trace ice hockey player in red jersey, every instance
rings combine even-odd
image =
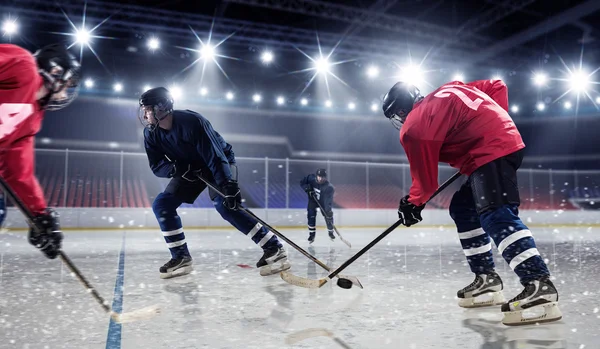
[[[447,163],[469,178],[453,196],[449,211],[456,225],[462,247],[475,278],[472,284],[458,291],[459,305],[463,307],[489,306],[501,304],[506,326],[559,320],[562,316],[558,307],[558,293],[550,278],[548,269],[537,249],[531,232],[518,216],[519,198],[516,173],[522,162],[524,143],[508,111],[508,93],[506,85],[501,80],[483,80],[466,84],[456,81],[445,84],[423,98],[416,87],[404,82],[397,82],[386,95],[383,102],[383,113],[400,131],[400,141],[405,150],[410,166],[412,185],[408,194],[399,201],[399,216],[405,226],[410,226],[421,221],[425,203],[438,187],[438,162]],[[524,289],[521,293],[506,303],[502,294],[503,283],[495,268],[491,247],[492,239],[505,260],[519,277]],[[534,307],[543,307],[544,315],[528,318],[523,316],[523,311]]]
[[[0,176],[35,216],[34,223],[41,232],[31,229],[29,233],[29,242],[38,248],[49,258],[56,258],[61,247],[62,236],[57,213],[48,208],[41,188],[34,174],[34,138],[40,129],[45,110],[58,110],[68,105],[76,97],[80,78],[80,64],[62,45],[49,45],[32,54],[19,46],[8,44],[0,44]]]

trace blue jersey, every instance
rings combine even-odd
[[[169,131],[158,127],[153,131],[144,129],[144,143],[150,167],[156,176],[166,178],[181,176],[188,168],[209,170],[212,174],[217,185],[221,186],[232,178],[229,164],[235,164],[235,158],[231,145],[227,143],[219,133],[215,131],[209,121],[198,113],[188,110],[174,110],[172,127]]]
[[[334,187],[327,180],[323,183],[319,184],[316,179],[316,174],[310,174],[302,179],[300,182],[301,187],[305,190],[312,188],[315,192],[315,194],[321,205],[326,212],[330,212],[332,211],[334,191],[335,191]]]

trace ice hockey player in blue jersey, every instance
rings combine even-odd
[[[150,167],[156,176],[171,179],[165,190],[157,195],[152,207],[171,255],[171,260],[160,268],[160,278],[167,278],[187,274],[192,271],[192,259],[186,242],[181,220],[176,211],[182,203],[193,203],[206,187],[200,176],[210,182],[216,184],[225,195],[225,200],[210,190],[209,194],[216,209],[223,218],[262,248],[264,252],[257,265],[262,276],[271,275],[290,268],[285,249],[274,234],[255,221],[246,213],[240,210],[241,204],[241,195],[238,183],[236,162],[232,148],[202,115],[189,110],[173,110],[173,100],[169,91],[163,87],[158,87],[141,94],[139,117],[144,127],[144,141]]]
[[[304,189],[308,196],[308,201],[307,212],[309,236],[308,240],[311,244],[314,242],[316,233],[316,214],[320,204],[324,211],[325,219],[330,239],[333,241],[335,238],[333,227],[333,213],[332,208],[333,204],[334,188],[327,179],[327,174],[325,169],[318,169],[315,174],[311,174],[303,178],[300,182],[301,187]]]

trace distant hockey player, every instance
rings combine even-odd
[[[559,320],[562,316],[558,306],[558,293],[550,278],[548,269],[537,249],[531,232],[518,216],[519,196],[516,173],[522,162],[524,143],[513,121],[507,112],[508,104],[507,86],[501,80],[484,80],[466,84],[456,81],[444,85],[425,97],[421,96],[419,90],[415,86],[402,82],[395,84],[384,98],[383,109],[385,115],[400,132],[400,139],[408,158],[413,182],[408,195],[401,199],[398,212],[405,225],[410,226],[422,220],[421,214],[426,202],[438,187],[438,162],[446,162],[468,177],[467,181],[454,195],[450,204],[450,214],[457,227],[459,238],[471,269],[475,276],[473,283],[458,292],[461,307],[474,307],[500,304],[504,303],[502,280],[496,272],[491,247],[491,237],[506,261],[519,277],[525,290],[502,306],[505,324],[512,325]],[[527,319],[523,317],[522,310],[542,305],[545,312],[542,316]],[[479,302],[474,298],[484,294],[491,294],[491,301]]]
[[[304,189],[308,196],[307,214],[309,235],[308,240],[311,244],[314,242],[316,233],[316,214],[320,204],[324,211],[323,212],[327,227],[330,239],[333,240],[335,239],[333,224],[333,213],[332,208],[333,204],[334,188],[327,179],[327,174],[325,169],[318,169],[315,174],[311,174],[303,178],[300,182],[301,187]]]
[[[24,49],[11,44],[0,44],[0,175],[8,185],[35,216],[34,223],[42,231],[30,230],[28,238],[29,242],[38,248],[49,258],[56,258],[61,248],[62,235],[57,213],[48,208],[41,188],[34,174],[34,153],[35,135],[40,130],[45,110],[58,110],[70,104],[76,98],[80,76],[80,64],[62,45],[52,45],[42,48],[33,55]]]
[[[192,271],[192,258],[187,246],[181,220],[176,211],[182,203],[193,203],[206,188],[206,184],[198,177],[200,176],[217,185],[226,196],[225,200],[210,190],[209,193],[216,209],[225,220],[248,237],[263,249],[264,253],[257,264],[261,275],[271,275],[290,268],[286,252],[274,234],[255,221],[247,214],[239,209],[241,205],[241,196],[238,181],[236,162],[232,148],[202,115],[189,110],[173,110],[174,102],[169,91],[162,86],[143,93],[140,99],[140,119],[145,126],[144,135],[145,148],[151,168],[156,177],[172,178],[164,192],[158,194],[153,203],[153,210],[158,221],[163,235],[171,254],[171,259],[160,268],[160,278],[167,278],[187,274]]]

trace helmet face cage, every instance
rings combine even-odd
[[[51,111],[59,110],[69,105],[77,97],[79,90],[81,74],[81,67],[78,61],[63,47],[56,45],[52,45],[35,53],[36,60],[38,65],[38,70],[44,81],[44,85],[49,91],[48,95],[39,101],[42,108]],[[56,97],[60,94],[64,94],[61,99]]]
[[[173,109],[173,100],[170,95],[163,97],[149,97],[144,93],[140,99],[140,104],[138,114],[138,118],[143,126],[153,132],[159,125],[159,123],[171,113]],[[146,118],[147,107],[151,107],[151,112],[152,123]]]

